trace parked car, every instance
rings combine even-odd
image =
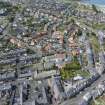
[[[83,97],[84,100],[88,102],[92,97],[91,93],[87,92],[89,93],[86,93]]]

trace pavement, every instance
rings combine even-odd
[[[75,97],[65,101],[59,105],[78,105],[81,101],[82,97],[88,92],[92,92],[91,91],[95,89],[93,88],[96,88],[101,81],[105,80],[105,75],[104,73],[101,77],[88,87],[83,90],[85,91],[82,91],[77,95]]]

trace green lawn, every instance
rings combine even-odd
[[[62,70],[60,71],[62,79],[65,79],[63,80],[68,79],[69,79],[74,77],[78,75],[78,74],[82,76],[83,77],[87,77],[87,79],[90,75],[89,72],[80,70],[68,70],[70,71],[66,70]]]
[[[105,105],[105,96],[104,95],[98,98],[94,101],[91,102],[91,105]]]
[[[62,79],[65,79],[63,80],[68,79],[69,79],[74,77],[78,75],[78,74],[84,77],[89,77],[90,76],[89,73],[90,72],[84,71],[81,70],[81,66],[78,61],[77,58],[74,57],[73,61],[70,63],[65,65],[60,71],[60,72]]]
[[[65,26],[63,25],[60,26],[56,29],[61,32],[64,32],[65,28]]]
[[[97,24],[99,23],[96,23],[91,26],[95,29],[104,29],[105,31],[105,24],[103,23]]]

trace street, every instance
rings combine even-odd
[[[85,91],[81,91],[80,94],[76,95],[77,96],[66,101],[59,105],[79,105],[77,104],[81,102],[81,98],[88,92],[90,92],[95,88],[96,88],[99,83],[104,80],[105,80],[105,74],[102,74],[104,75],[100,75],[102,76],[97,80],[90,86],[85,89],[83,90]]]

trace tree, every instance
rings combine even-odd
[[[78,72],[81,68],[81,66],[76,55],[75,57],[74,55],[73,60],[73,61],[65,65],[60,71],[62,79],[67,79],[72,78],[77,75],[76,72]]]
[[[72,17],[71,22],[73,24],[75,24],[75,21]]]
[[[98,13],[98,11],[95,5],[93,3],[92,8],[96,13]]]
[[[81,36],[82,35],[82,31],[79,29],[77,33],[78,36]]]

